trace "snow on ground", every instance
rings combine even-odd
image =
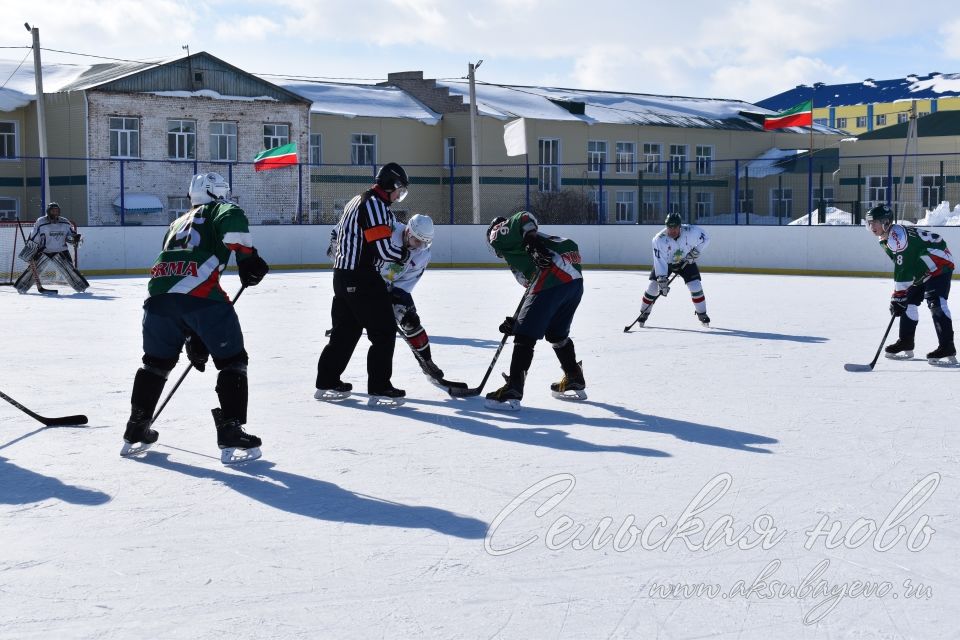
[[[141,460],[119,458],[133,374],[139,364],[143,277],[93,278],[89,295],[22,296],[0,287],[0,307],[8,337],[0,389],[43,415],[89,414],[85,428],[44,428],[7,403],[0,403],[0,576],[3,638],[606,638],[955,638],[953,604],[958,600],[957,428],[960,370],[882,359],[871,373],[846,373],[842,364],[870,362],[886,327],[890,280],[706,274],[704,284],[714,328],[701,328],[682,286],[658,302],[646,329],[622,332],[636,315],[647,273],[587,271],[586,294],[572,332],[587,375],[589,400],[578,405],[551,398],[547,387],[560,373],[549,346],[538,346],[521,412],[501,415],[484,409],[481,399],[452,399],[426,382],[403,343],[396,348],[394,383],[408,390],[409,402],[397,410],[367,408],[361,396],[336,405],[312,400],[315,365],[329,322],[331,272],[276,272],[237,302],[251,356],[250,431],[264,438],[264,459],[236,469],[220,465],[210,411],[216,374],[191,372],[158,421],[161,442]],[[430,270],[415,293],[439,363],[450,378],[478,383],[500,339],[495,327],[513,310],[522,292],[506,270]],[[929,314],[922,308],[917,344],[921,353],[936,346]],[[365,339],[344,376],[363,391]],[[509,347],[497,365],[493,384],[509,360]],[[820,524],[836,538],[807,535]]]

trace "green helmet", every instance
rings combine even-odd
[[[682,225],[682,220],[680,214],[676,213],[671,213],[666,216],[665,222],[665,227],[678,227]]]
[[[882,203],[877,205],[868,211],[865,217],[868,222],[875,221],[886,223],[892,223],[894,219],[894,213],[888,205]]]

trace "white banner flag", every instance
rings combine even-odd
[[[507,156],[512,156],[523,155],[527,153],[525,127],[525,120],[521,118],[505,124],[503,137]]]

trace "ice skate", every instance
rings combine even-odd
[[[151,424],[150,416],[135,419],[131,419],[128,423],[123,437],[124,443],[120,453],[121,457],[131,457],[142,453],[148,450],[158,439],[158,432],[150,428]]]
[[[423,372],[433,383],[444,378],[444,372],[431,360],[423,359],[418,361]]]
[[[217,430],[217,439],[218,445],[221,450],[221,462],[226,465],[235,464],[255,460],[262,456],[260,448],[262,442],[259,437],[245,432],[239,419],[223,419],[221,408],[214,408],[212,412]]]
[[[904,360],[913,359],[914,342],[911,340],[909,341],[901,338],[889,345],[884,349],[885,357],[889,359]]]
[[[561,381],[556,383],[551,383],[551,392],[554,398],[569,400],[583,400],[587,398],[585,390],[585,380],[582,371],[582,362],[577,362],[577,370],[572,376],[565,373]]]
[[[368,406],[381,407],[398,407],[403,405],[405,401],[405,390],[395,388],[389,383],[385,388],[376,390],[368,389],[369,398],[368,399]]]
[[[314,398],[321,401],[327,401],[336,402],[347,398],[351,395],[352,385],[341,381],[329,388],[317,388],[314,395]]]
[[[696,316],[703,326],[709,328],[710,324],[710,318],[706,312],[695,312]]]
[[[501,388],[486,395],[484,405],[487,408],[499,411],[516,411],[520,410],[521,406],[520,402],[522,398],[523,394],[521,390],[512,385],[509,376],[503,374],[505,383]]]
[[[927,362],[934,366],[958,366],[958,361],[956,357],[956,350],[954,345],[941,345],[936,349],[926,354]]]
[[[650,310],[641,312],[639,316],[637,321],[638,327],[643,328],[650,315]]]

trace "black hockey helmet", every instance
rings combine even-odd
[[[387,192],[391,192],[397,189],[408,187],[409,183],[408,177],[404,169],[398,164],[394,162],[389,162],[382,166],[377,173],[375,181],[377,185]]]
[[[682,220],[680,214],[676,213],[671,213],[666,216],[665,223],[665,227],[678,227],[682,225]]]
[[[51,201],[47,206],[45,210],[45,214],[49,215],[53,209],[56,209],[59,216],[61,209],[60,205],[56,202]]]
[[[887,224],[891,224],[895,218],[892,210],[886,203],[882,203],[873,207],[866,213],[865,218],[867,222],[878,221]]]
[[[492,240],[491,234],[494,228],[500,224],[507,221],[507,218],[502,216],[496,216],[491,222],[488,226],[487,231],[487,239],[488,245]]]

